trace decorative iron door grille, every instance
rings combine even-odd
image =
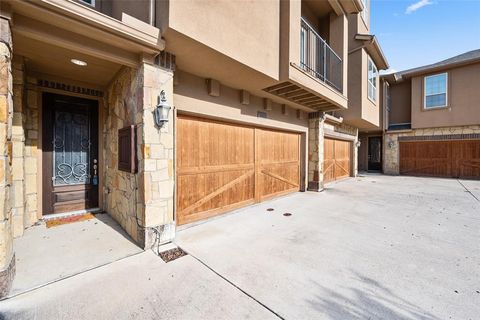
[[[90,122],[90,116],[88,110],[78,110],[71,112],[56,110],[55,113],[53,142],[53,182],[54,186],[82,184],[90,184],[90,149],[91,145]]]

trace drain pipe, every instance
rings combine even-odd
[[[153,26],[155,26],[156,8],[156,0],[150,0],[149,3],[149,24]]]

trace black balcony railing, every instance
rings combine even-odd
[[[342,60],[316,31],[302,18],[301,20],[300,51],[300,65],[303,70],[309,74],[327,84],[341,93],[343,93],[343,64]]]

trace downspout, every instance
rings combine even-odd
[[[150,0],[149,3],[149,24],[153,26],[155,26],[156,10],[156,0]]]

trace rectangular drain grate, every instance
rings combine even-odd
[[[175,260],[188,254],[180,248],[178,247],[166,251],[160,252],[159,255],[162,259],[163,260],[167,263],[171,261]]]

